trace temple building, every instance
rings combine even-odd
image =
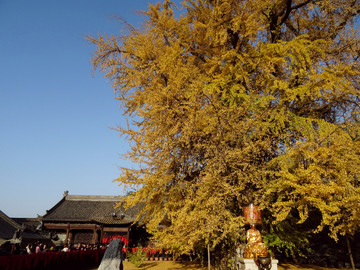
[[[57,239],[64,244],[72,244],[81,243],[92,244],[107,243],[115,238],[125,238],[127,242],[131,241],[138,242],[143,235],[145,230],[133,224],[140,209],[139,207],[135,207],[125,210],[122,206],[116,207],[118,203],[124,201],[124,197],[120,196],[99,196],[77,195],[69,195],[66,190],[62,199],[42,217],[42,229],[51,233],[52,237]]]
[[[16,244],[23,248],[30,243],[41,242],[45,244],[51,244],[50,238],[43,234],[40,230],[40,221],[36,218],[11,218],[4,213],[5,212],[0,211],[0,246],[4,245],[8,245],[8,246]]]

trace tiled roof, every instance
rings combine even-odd
[[[107,224],[129,224],[134,221],[140,208],[136,207],[126,210],[122,207],[114,208],[118,202],[124,201],[124,197],[118,196],[96,196],[74,195],[66,195],[58,203],[42,217],[43,222],[73,222]]]
[[[12,218],[15,222],[21,226],[25,226],[24,227],[32,230],[36,230],[40,225],[41,224],[39,218]]]
[[[0,240],[3,239],[11,239],[14,235],[15,231],[20,229],[20,225],[18,224],[5,214],[1,211],[0,212]]]
[[[34,229],[37,220],[37,224],[40,224],[37,218],[11,218],[6,215],[0,210],[0,245],[8,241],[19,241],[15,243],[19,243],[21,241],[26,243],[31,242],[40,241],[44,243],[50,243],[50,238],[46,236],[42,235]],[[16,231],[17,233],[16,238],[14,237]],[[30,226],[32,223],[34,226]]]

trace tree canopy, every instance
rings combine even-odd
[[[99,35],[88,39],[97,46],[92,62],[111,82],[125,115],[131,121],[127,127],[119,127],[119,131],[128,138],[132,149],[125,155],[139,166],[135,168],[124,168],[117,181],[135,191],[128,199],[129,206],[140,202],[145,205],[142,214],[149,227],[160,242],[185,254],[208,242],[215,246],[225,241],[236,242],[242,236],[244,225],[242,207],[253,202],[265,209],[274,225],[289,220],[302,224],[316,215],[312,230],[319,231],[326,227],[335,240],[341,234],[353,234],[360,227],[360,173],[359,62],[360,42],[358,33],[360,4],[359,0],[188,0],[180,7],[166,0],[142,12],[144,23],[138,30],[128,24],[119,35]],[[166,220],[168,226],[158,231],[158,225]]]

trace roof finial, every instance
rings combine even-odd
[[[67,189],[66,191],[64,191],[63,197],[64,197],[68,196],[69,192]]]

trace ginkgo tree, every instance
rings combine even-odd
[[[340,235],[353,235],[360,227],[360,184],[359,51],[358,16],[360,9],[360,2],[355,0],[189,0],[178,6],[166,0],[140,13],[144,19],[143,27],[137,28],[126,24],[121,35],[100,35],[88,38],[97,48],[94,53],[93,63],[111,82],[129,124],[118,129],[129,141],[132,149],[124,155],[139,166],[135,168],[122,168],[121,176],[116,180],[134,191],[126,202],[131,206],[141,202],[144,206],[141,216],[158,242],[181,253],[188,253],[209,242],[214,248],[224,243],[237,243],[243,234],[244,226],[242,207],[252,202],[266,210],[274,224],[291,219],[302,224],[314,215],[321,217],[312,229],[319,231],[325,227],[329,228],[331,236],[336,239]],[[164,222],[168,225],[160,230],[158,225]]]

